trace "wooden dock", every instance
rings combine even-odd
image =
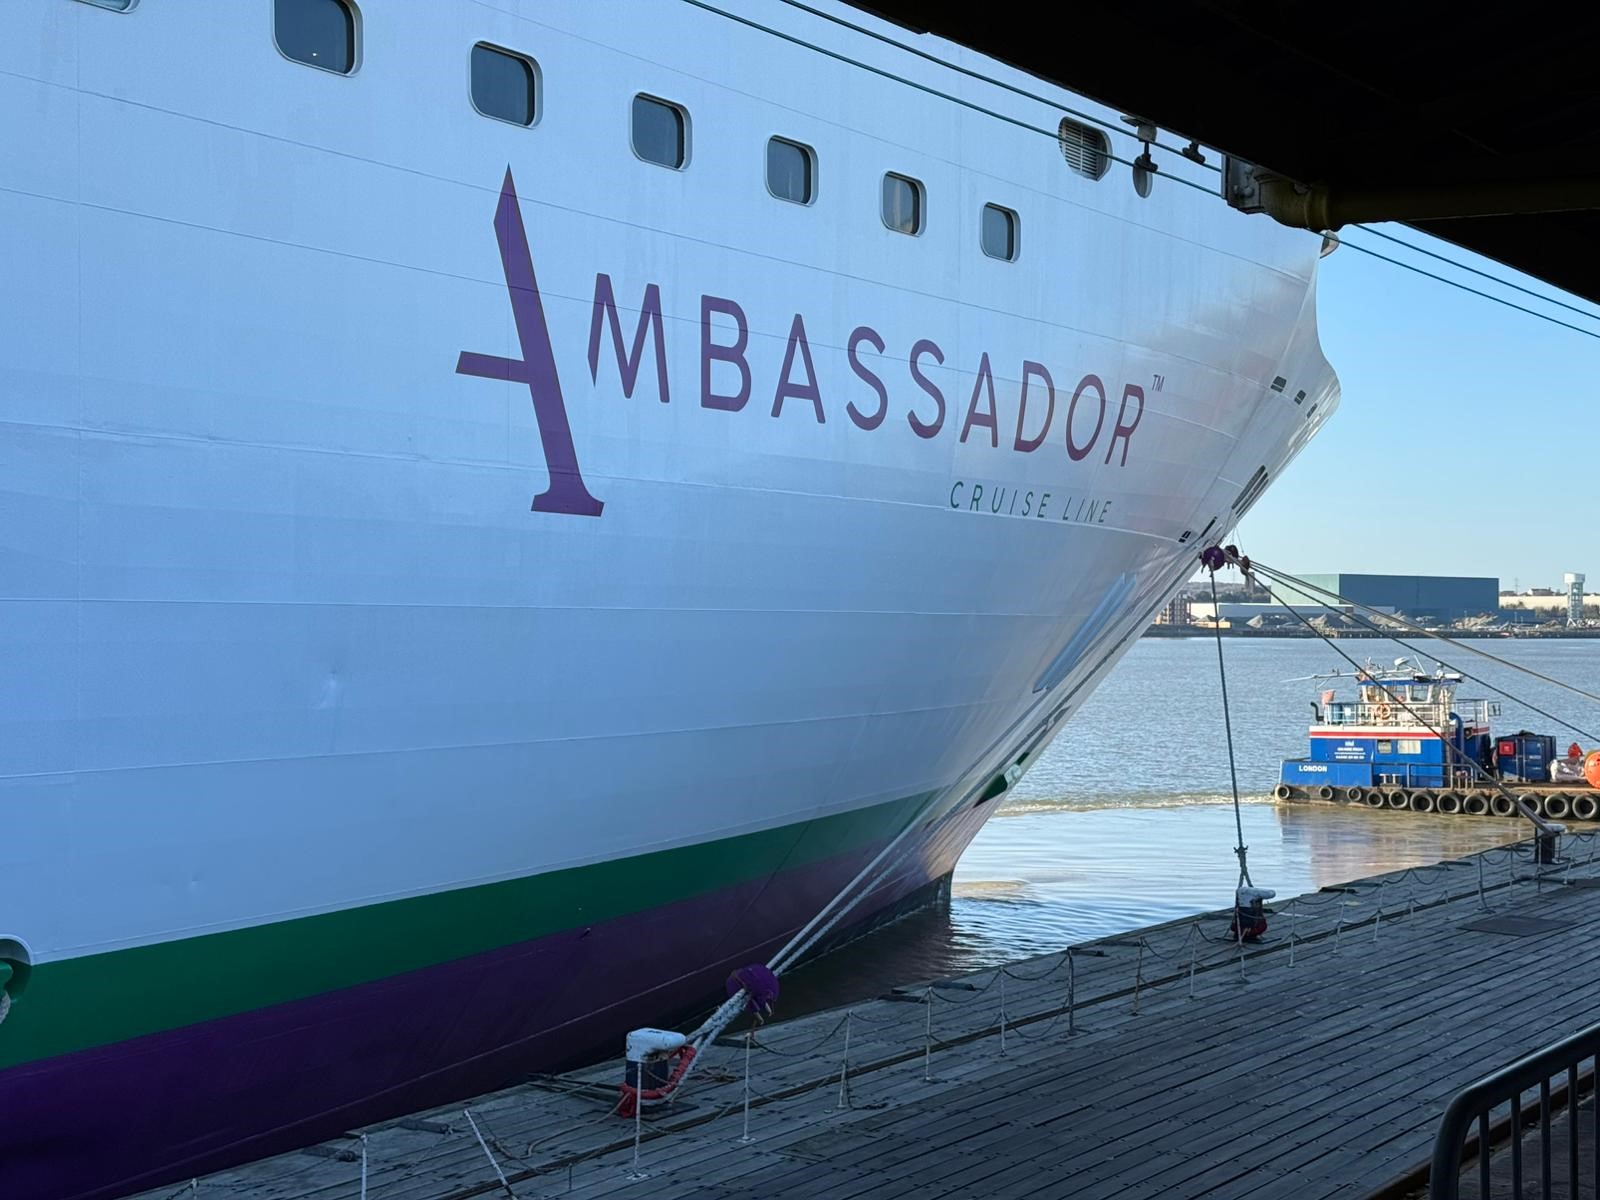
[[[1562,837],[1562,864],[1536,867],[1527,844],[1361,881],[1278,904],[1267,942],[1242,949],[1226,939],[1227,913],[1180,921],[953,980],[923,982],[844,1010],[825,1012],[724,1039],[671,1108],[645,1117],[635,1165],[634,1123],[612,1115],[621,1063],[525,1084],[198,1181],[196,1194],[260,1200],[352,1200],[364,1194],[374,1200],[453,1200],[472,1196],[649,1198],[818,1197],[869,1200],[954,1196],[1263,1200],[1405,1195],[1421,1185],[1439,1118],[1451,1094],[1490,1069],[1600,1018],[1600,940],[1589,931],[1600,910],[1600,835],[1588,830]]]

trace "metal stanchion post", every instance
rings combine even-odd
[[[746,1030],[744,1062],[743,1105],[743,1133],[740,1139],[741,1143],[749,1143],[752,1139],[749,1132],[750,1124],[750,1073],[751,1053],[753,1041],[753,1028]]]
[[[931,1072],[931,1029],[933,994],[933,990],[930,985],[925,991],[924,1001],[926,1008],[925,1035],[924,1070],[924,1082],[933,1082]]]
[[[1068,979],[1067,1004],[1068,1012],[1068,1035],[1076,1033],[1075,1024],[1075,961],[1072,948],[1070,946],[1067,951]]]
[[[852,1026],[853,1010],[847,1010],[845,1022],[845,1034],[843,1060],[841,1066],[839,1089],[836,1108],[841,1110],[851,1108],[848,1087],[848,1071],[850,1042]]]
[[[1001,968],[999,982],[1000,989],[999,1010],[1000,1038],[1000,1053],[1003,1057],[1006,1053],[1006,975],[1003,967]]]
[[[644,1065],[642,1061],[638,1064],[635,1083],[637,1091],[634,1104],[635,1112],[632,1166],[627,1177],[631,1180],[642,1180],[648,1177],[646,1172],[642,1169],[640,1159],[640,1150],[642,1127],[642,1113],[644,1085]]]

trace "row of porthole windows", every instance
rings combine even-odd
[[[359,60],[359,13],[349,0],[274,0],[274,40],[285,58],[339,74],[352,74]],[[471,104],[484,116],[525,127],[535,125],[540,114],[540,72],[532,57],[480,42],[471,50]],[[631,144],[639,159],[676,170],[686,167],[689,154],[689,121],[683,107],[642,93],[633,98],[631,118]],[[766,149],[766,185],[774,198],[803,205],[812,203],[816,196],[817,160],[813,147],[786,138],[771,137]],[[920,235],[926,225],[926,191],[921,181],[891,171],[883,176],[880,215],[886,229],[912,236]],[[980,214],[980,247],[986,255],[1009,263],[1020,254],[1020,219],[1015,210],[987,203]],[[1096,179],[1103,176],[1107,149],[1100,133],[1064,119],[1060,139],[1064,156],[1074,171]],[[128,12],[138,0],[87,0],[93,5]]]
[[[641,94],[633,99],[632,138],[634,152],[641,160],[680,170],[687,164],[688,115],[679,105]],[[767,189],[775,198],[800,205],[810,205],[816,197],[817,161],[815,149],[803,143],[774,135],[767,141],[765,170]],[[880,215],[884,226],[892,231],[915,236],[925,228],[926,194],[922,182],[911,177],[890,171],[882,179]],[[1020,248],[1020,223],[1016,211],[993,204],[986,204],[981,212],[980,243],[985,254],[1006,261],[1016,261]]]
[[[353,10],[346,0],[275,0],[275,37],[286,58],[342,73],[353,71],[357,57],[357,27]],[[540,105],[540,73],[532,57],[480,42],[471,51],[471,100],[482,115],[526,127],[537,123]],[[689,158],[689,120],[682,106],[643,93],[633,98],[631,116],[631,145],[639,159],[672,169],[684,169]],[[816,197],[817,160],[814,148],[792,139],[773,137],[767,142],[765,171],[768,191],[777,199],[809,206]],[[881,218],[888,230],[916,236],[925,226],[926,195],[921,181],[891,171],[882,178]],[[1019,252],[1019,217],[1013,210],[989,203],[982,210],[979,242],[985,254],[1004,261],[1015,261]]]
[[[921,181],[891,172],[885,174],[882,185],[881,214],[884,225],[894,231],[914,236],[921,233],[925,225],[926,195]],[[1020,219],[1014,210],[990,203],[983,206],[980,219],[980,247],[986,255],[1004,261],[1016,261],[1020,251]]]

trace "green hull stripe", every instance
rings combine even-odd
[[[645,910],[851,851],[892,836],[928,797],[916,796],[809,822],[545,874],[36,965],[25,991],[0,1029],[0,1069],[332,991]]]

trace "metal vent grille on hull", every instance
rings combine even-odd
[[[1063,157],[1073,171],[1093,180],[1098,180],[1105,175],[1110,163],[1109,142],[1104,132],[1069,118],[1062,118],[1058,128],[1058,140]]]

